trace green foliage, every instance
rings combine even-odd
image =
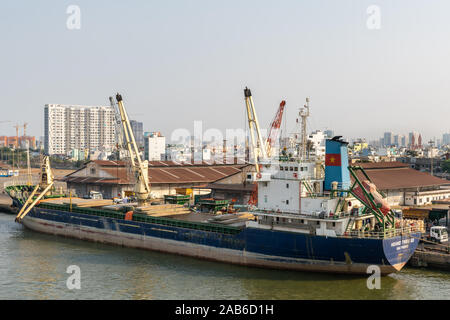
[[[443,162],[441,166],[442,166],[442,170],[445,172],[450,173],[450,160],[447,160]]]
[[[417,157],[418,156],[418,152],[414,150],[407,150],[406,153],[406,155],[413,157]]]

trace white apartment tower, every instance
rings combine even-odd
[[[46,104],[44,111],[45,133],[44,146],[46,154],[51,155],[57,154],[64,155],[75,149],[82,151],[87,150],[91,151],[100,150],[109,150],[113,148],[115,144],[115,112],[113,108],[108,106],[84,106],[51,104]]]
[[[151,161],[160,161],[164,159],[166,152],[166,141],[164,136],[162,136],[160,132],[150,132],[145,134],[144,139],[145,144],[144,149],[145,159]]]

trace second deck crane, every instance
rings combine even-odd
[[[271,124],[269,135],[266,142],[266,153],[269,158],[273,156],[273,149],[275,145],[275,143],[278,138],[278,134],[281,124],[285,106],[286,102],[285,100],[282,100],[276,114],[274,119]]]

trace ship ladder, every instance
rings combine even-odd
[[[350,218],[349,217],[349,221],[345,230],[344,235],[349,235],[350,231],[353,226],[354,222],[354,219]]]
[[[306,181],[302,181],[303,184],[309,193],[312,198],[316,198],[316,194],[313,192],[312,188],[308,182]]]

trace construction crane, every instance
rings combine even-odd
[[[252,148],[254,159],[257,175],[259,177],[261,176],[259,164],[259,159],[267,159],[266,149],[266,145],[261,134],[258,120],[252,97],[251,90],[246,87],[244,91],[245,100],[247,113],[248,118],[249,128],[251,138]]]
[[[20,222],[43,197],[50,191],[54,184],[54,177],[50,165],[50,160],[48,156],[44,156],[43,160],[41,164],[40,182],[36,186],[24,204],[16,217],[15,221]],[[32,200],[39,190],[40,192],[36,199]]]
[[[142,161],[139,153],[139,149],[136,143],[135,139],[127,113],[124,106],[122,96],[117,92],[116,98],[119,111],[123,128],[123,132],[125,137],[126,144],[130,157],[132,168],[135,174],[136,182],[134,191],[137,197],[138,202],[138,206],[144,206],[148,203],[149,199],[150,191],[150,187],[148,175],[148,160]]]
[[[278,133],[281,125],[283,115],[286,102],[284,99],[283,101],[281,101],[280,105],[274,119],[271,124],[270,129],[270,130],[266,143],[266,153],[269,158],[273,156],[272,155],[273,148],[278,137]]]

